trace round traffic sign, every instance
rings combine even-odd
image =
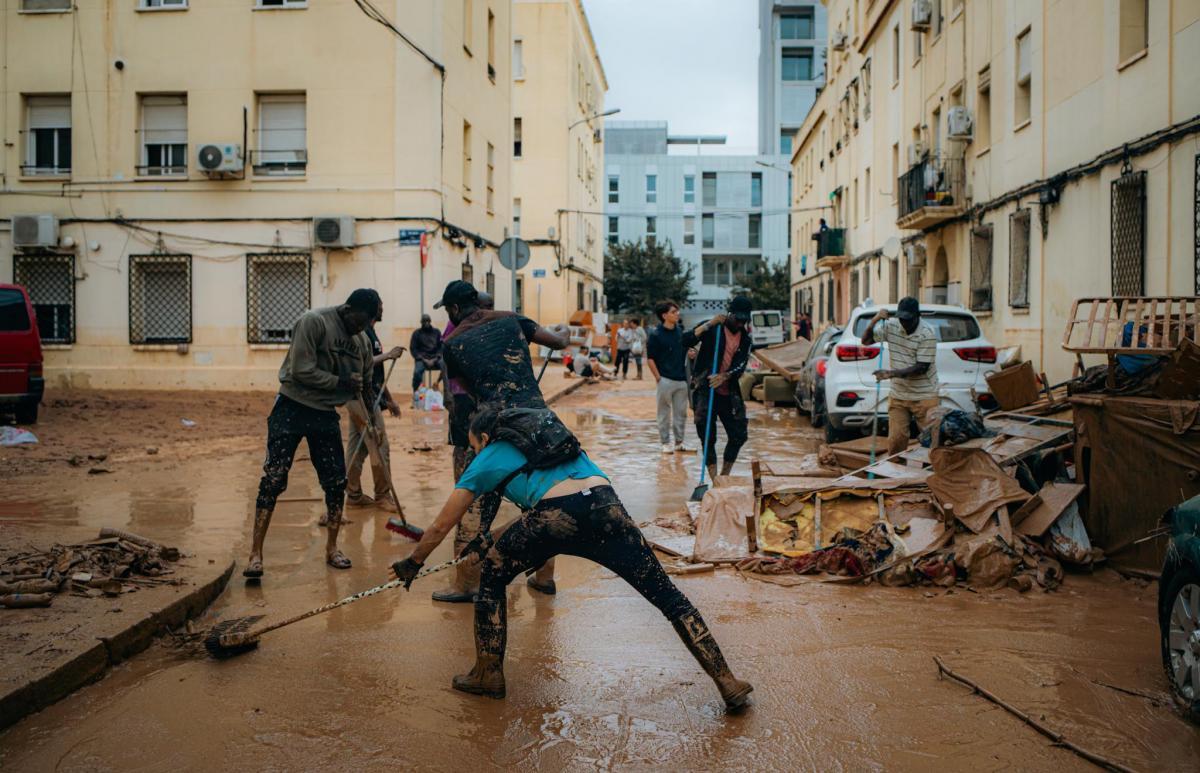
[[[515,261],[515,270],[520,270],[528,264],[531,254],[529,244],[522,239],[515,237],[510,237],[502,243],[499,252],[499,258],[503,267],[513,271]]]

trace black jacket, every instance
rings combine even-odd
[[[692,382],[693,394],[707,401],[708,377],[712,372],[715,345],[721,348],[718,354],[718,372],[722,372],[720,366],[724,356],[724,325],[708,329],[702,336],[696,336],[692,327],[683,333],[683,343],[685,348],[690,348],[699,342],[700,346],[698,354],[692,366]],[[751,349],[751,334],[749,329],[743,329],[739,346],[733,357],[729,372],[730,393],[740,399],[741,393],[737,382],[746,369]]]

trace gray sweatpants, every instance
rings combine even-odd
[[[671,443],[671,430],[674,430],[675,443],[683,443],[687,416],[688,391],[686,382],[661,378],[657,386],[657,421],[661,444]]]

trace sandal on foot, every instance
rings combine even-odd
[[[246,567],[243,571],[243,576],[248,579],[259,579],[264,575],[263,562],[261,558],[257,559],[253,559],[248,562]]]
[[[326,562],[330,567],[338,569],[349,569],[352,565],[351,560],[339,551],[338,551],[333,554],[327,556]]]

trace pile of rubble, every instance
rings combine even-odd
[[[0,558],[0,608],[48,607],[56,594],[63,593],[92,598],[118,595],[151,586],[178,584],[177,580],[170,577],[174,572],[172,564],[180,559],[179,551],[138,535],[111,528],[102,528],[97,540],[69,545],[57,544],[44,551],[23,552]]]

